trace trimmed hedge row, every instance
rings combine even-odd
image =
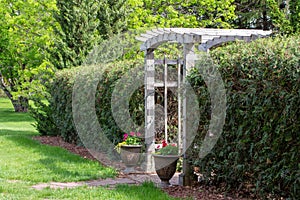
[[[201,166],[202,172],[205,176],[206,183],[215,184],[225,183],[228,189],[244,189],[266,197],[266,194],[276,195],[300,200],[300,158],[299,154],[300,150],[300,36],[287,38],[263,39],[250,43],[241,42],[211,51],[211,57],[218,63],[218,67],[223,79],[227,95],[227,101],[226,120],[221,137],[211,152],[203,159],[199,160],[197,149],[194,148],[191,163]],[[202,113],[198,136],[195,141],[194,147],[200,146],[202,138],[206,134],[210,116],[209,94],[199,73],[195,72],[190,76],[191,82],[198,94]]]
[[[36,108],[31,108],[31,112],[33,116],[37,121],[36,126],[39,132],[43,135],[59,135],[63,137],[65,141],[76,144],[82,144],[78,135],[73,121],[72,106],[72,94],[76,75],[83,72],[79,71],[83,68],[78,67],[78,68],[67,69],[61,70],[56,73],[51,85],[47,88],[50,95],[47,99],[48,105],[38,100],[35,100],[35,104]],[[130,69],[136,66],[143,66],[143,62],[139,61],[121,61],[105,65],[97,71],[92,66],[91,68],[85,67],[84,75],[80,74],[80,78],[88,80],[89,77],[96,76],[101,74],[102,78],[99,83],[96,91],[95,106],[96,113],[103,132],[105,133],[108,138],[114,143],[119,142],[122,138],[122,132],[116,124],[111,111],[111,98],[115,83],[126,72]],[[137,101],[130,101],[131,104],[137,104]]]

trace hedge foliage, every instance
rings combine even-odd
[[[95,108],[99,122],[103,131],[112,142],[115,143],[119,142],[122,138],[122,132],[116,124],[111,112],[111,99],[116,81],[130,69],[140,65],[143,66],[143,62],[139,61],[121,61],[97,67],[96,68],[100,71],[95,71],[95,67],[84,67],[84,74],[81,67],[61,70],[56,73],[51,85],[47,88],[50,95],[47,99],[47,104],[43,103],[43,101],[35,100],[35,104],[36,108],[32,108],[31,112],[36,120],[37,121],[36,126],[39,132],[44,135],[59,135],[63,137],[65,141],[77,144],[82,144],[78,135],[73,121],[72,106],[72,94],[75,80],[77,75],[82,76],[81,79],[86,79],[88,84],[89,77],[94,76],[101,75],[102,77],[99,83],[96,91]],[[131,99],[130,104],[138,104],[139,102],[132,100]]]
[[[191,162],[200,166],[207,183],[214,184],[226,183],[228,189],[244,189],[266,197],[266,194],[277,195],[294,199],[300,199],[300,125],[300,36],[287,38],[263,39],[250,43],[239,42],[212,51],[210,55],[218,64],[218,68],[222,76],[227,94],[227,105],[225,125],[221,136],[210,154],[200,161],[197,150],[193,148],[193,155]],[[192,84],[199,95],[200,109],[202,113],[198,136],[194,146],[200,146],[202,138],[207,132],[210,116],[209,94],[199,73],[193,72],[190,78]]]

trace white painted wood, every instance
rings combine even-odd
[[[178,128],[177,132],[178,144],[177,143],[179,150],[179,155],[183,154],[182,153],[182,138],[181,140],[182,132],[182,101],[181,88],[182,90],[181,83],[181,65],[179,60],[178,59],[177,68],[177,77],[178,89],[177,97],[178,105]]]
[[[163,82],[156,82],[154,83],[154,87],[162,87],[167,86],[165,87],[172,88],[173,87],[174,88],[178,87],[178,83],[176,82],[169,82],[169,81],[165,83]]]
[[[168,79],[167,81],[168,75],[168,66],[166,60],[166,58],[164,58],[165,63],[164,64],[164,118],[165,132],[164,130],[165,134],[165,141],[168,142],[168,129],[167,131],[168,125],[168,113],[167,109],[168,107],[168,103],[167,98],[168,100],[168,94],[167,89],[168,91],[167,83]]]
[[[165,133],[165,139],[168,140],[167,123],[167,96],[169,87],[179,87],[178,91],[183,93],[178,94],[178,139],[179,145],[182,144],[182,148],[186,151],[186,133],[187,129],[186,124],[186,116],[187,116],[185,91],[181,86],[181,81],[184,83],[190,68],[194,66],[194,61],[197,60],[197,56],[194,51],[196,43],[198,46],[198,50],[207,52],[208,54],[210,48],[220,45],[227,42],[238,40],[243,40],[247,42],[270,35],[271,31],[243,29],[220,29],[198,28],[158,28],[156,29],[150,30],[136,38],[138,40],[142,42],[140,49],[145,51],[145,137],[146,149],[145,168],[146,172],[154,172],[154,163],[151,155],[155,150],[154,142],[155,138],[155,101],[154,97],[155,93],[155,87],[164,87],[164,91]],[[168,64],[172,64],[174,61],[162,60],[155,60],[153,52],[158,46],[165,42],[177,42],[183,44],[184,48],[183,47],[184,61],[177,61],[178,69],[178,78],[177,82],[167,80],[167,70]],[[161,82],[155,82],[155,64],[164,64],[164,80]],[[184,158],[183,174],[184,174],[188,164]],[[180,68],[183,67],[183,75],[180,74]]]
[[[154,161],[152,156],[151,153],[155,151],[155,145],[154,147],[155,141],[155,117],[154,110],[155,106],[154,91],[155,93],[154,86],[154,69],[155,71],[154,62],[154,54],[152,49],[149,49],[145,51],[145,103],[145,138],[146,150],[144,167],[146,172],[154,172],[155,170]]]
[[[148,31],[150,30],[146,31],[146,34],[154,36],[156,36],[160,33],[156,33],[152,30]]]
[[[146,32],[146,34],[141,34],[141,37],[136,37],[136,39],[144,43],[140,46],[141,50],[145,50],[149,48],[154,48],[158,47],[161,43],[169,41],[175,41],[182,44],[187,43],[201,43],[201,47],[197,47],[200,49],[203,49],[203,43],[210,41],[221,36],[232,36],[237,38],[230,40],[225,41],[233,41],[241,36],[249,36],[245,38],[246,42],[256,38],[252,35],[260,36],[258,37],[264,37],[270,35],[271,31],[256,30],[248,29],[220,29],[198,28],[159,28],[155,29]],[[155,36],[157,40],[152,40]],[[247,38],[249,37],[253,37],[252,39]],[[218,44],[221,44],[220,40]],[[212,47],[209,48],[213,47],[211,45],[207,45]],[[152,42],[147,42],[150,41]]]
[[[137,36],[136,39],[140,41],[144,42],[148,40],[148,38],[142,37]]]

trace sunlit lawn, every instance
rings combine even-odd
[[[31,139],[33,135],[39,135],[31,124],[35,121],[26,113],[15,113],[8,99],[0,98],[0,199],[94,199],[172,199],[158,189],[151,183],[146,183],[141,186],[134,186],[120,185],[114,190],[101,187],[79,187],[72,189],[54,189],[46,188],[42,190],[36,190],[31,187],[38,183],[46,183],[54,181],[61,182],[67,182],[88,180],[111,177],[115,177],[117,173],[114,169],[104,167],[98,162],[84,159],[65,150],[58,147],[54,147],[40,144],[36,141]]]

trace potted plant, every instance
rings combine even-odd
[[[127,168],[123,171],[126,173],[130,173],[134,172],[134,167],[138,164],[142,147],[141,140],[141,135],[139,132],[135,133],[136,132],[130,132],[129,134],[125,133],[123,136],[123,141],[119,143],[116,145],[116,149],[120,154],[122,160],[126,167]]]
[[[160,187],[166,187],[170,186],[170,184],[169,180],[172,178],[176,171],[177,162],[180,156],[178,154],[178,147],[174,144],[167,144],[167,142],[162,140],[162,144],[157,146],[157,151],[153,154],[156,172],[161,181]]]

